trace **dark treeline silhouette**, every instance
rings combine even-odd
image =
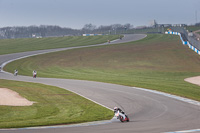
[[[85,24],[83,28],[81,29],[64,28],[59,26],[46,25],[36,26],[26,26],[28,27],[22,26],[6,27],[0,28],[0,39],[5,39],[24,38],[35,38],[52,37],[71,36],[79,36],[83,34],[116,34],[132,28],[133,28],[133,26],[129,24],[122,25],[120,24],[115,24],[107,26],[102,26],[102,25],[98,27],[92,24]]]
[[[79,30],[77,30],[69,28],[62,28],[58,26],[52,26],[42,25],[40,26],[30,26],[26,27],[22,26],[18,27],[6,27],[0,28],[0,39],[20,38],[33,38],[50,37],[63,36],[68,35],[72,35],[77,34]]]

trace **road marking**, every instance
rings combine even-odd
[[[161,95],[175,99],[181,101],[192,104],[198,106],[200,106],[200,102],[186,98],[185,98],[178,96],[166,93],[154,90],[144,89],[145,88],[132,87],[132,88],[140,90],[149,92]]]
[[[103,121],[97,121],[84,123],[76,124],[63,125],[49,126],[34,127],[17,128],[4,129],[0,129],[0,131],[4,131],[19,130],[25,130],[36,129],[36,130],[40,129],[44,129],[59,128],[74,127],[81,127],[86,126],[90,126],[94,125],[92,126],[106,124],[113,123],[111,122],[115,120],[105,120]]]
[[[200,129],[195,129],[191,130],[187,130],[181,131],[169,132],[164,132],[167,133],[187,133],[196,132],[200,132]]]
[[[178,100],[191,104],[198,106],[200,106],[200,102],[193,100],[189,99],[174,95],[162,92],[160,92],[155,90],[143,89],[145,88],[132,87],[132,88],[140,90],[149,92],[161,95],[172,98]],[[196,132],[200,132],[200,129],[192,129],[190,130],[179,131],[169,132],[164,132],[167,133],[187,133]]]

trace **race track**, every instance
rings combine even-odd
[[[37,128],[20,129],[0,130],[0,133],[65,133],[67,132],[72,133],[119,133],[123,132],[132,133],[149,133],[170,132],[188,130],[192,132],[200,132],[200,105],[197,101],[195,105],[187,102],[182,101],[178,98],[176,99],[143,90],[143,89],[112,84],[89,81],[75,80],[63,79],[43,78],[39,78],[33,79],[32,77],[22,76],[13,76],[13,74],[6,73],[4,72],[0,72],[0,79],[7,79],[12,80],[32,82],[39,83],[56,86],[70,90],[88,98],[97,102],[111,109],[115,106],[121,107],[128,115],[130,119],[130,123],[122,123],[118,121],[105,121],[98,123],[91,123],[83,125],[79,124],[80,125],[67,126],[63,125],[61,126]],[[14,54],[4,55],[0,55],[0,64],[16,58],[33,54],[41,53],[41,51],[37,51],[33,52],[27,52]],[[118,43],[121,41],[131,41],[140,39],[145,37],[145,35],[128,35],[122,40],[116,41],[111,43]],[[101,45],[108,45],[106,44],[98,44]],[[48,50],[44,52],[49,52]]]

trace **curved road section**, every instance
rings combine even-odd
[[[174,96],[170,96],[166,94],[154,91],[149,91],[145,89],[112,84],[89,81],[76,80],[64,79],[42,78],[38,78],[34,79],[32,77],[22,76],[14,76],[11,74],[4,72],[0,72],[0,79],[5,79],[21,81],[40,83],[61,87],[74,92],[103,105],[109,108],[114,108],[112,107],[117,106],[121,108],[127,113],[130,118],[130,122],[126,123],[122,123],[118,121],[105,121],[106,124],[100,124],[94,123],[73,125],[71,126],[62,126],[48,127],[34,128],[14,129],[0,130],[0,133],[56,133],[64,133],[68,132],[73,133],[81,132],[88,133],[119,133],[123,132],[132,133],[132,132],[139,133],[149,133],[170,132],[175,133],[175,131],[179,132],[196,132],[200,131],[200,106],[199,102],[194,102],[195,104],[188,102],[182,98]],[[10,60],[14,60],[21,57],[36,54],[41,54],[41,51],[35,51],[33,52],[27,52],[14,54],[4,55],[0,56],[0,63],[8,62]],[[134,41],[145,37],[145,35],[128,35],[122,40]],[[121,43],[122,39],[111,43]],[[108,45],[106,44],[97,44],[100,45]],[[17,57],[13,55],[18,55]],[[48,52],[52,52],[51,50]]]

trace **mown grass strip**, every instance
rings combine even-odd
[[[30,106],[19,107],[15,106],[0,106],[0,128],[14,128],[25,127],[38,126],[47,125],[68,124],[86,122],[101,120],[110,119],[113,117],[113,112],[78,95],[66,90],[56,87],[33,83],[21,82],[5,80],[0,80],[0,88],[7,88],[13,90],[17,92],[22,96],[31,101],[37,102]]]
[[[61,48],[77,46],[83,46],[95,44],[99,44],[107,42],[107,40],[114,40],[119,38],[119,36],[117,35],[105,35],[101,36],[78,36],[60,37],[42,38],[33,38],[15,39],[0,39],[0,55],[5,54],[21,52],[30,51],[41,50],[48,49]]]

